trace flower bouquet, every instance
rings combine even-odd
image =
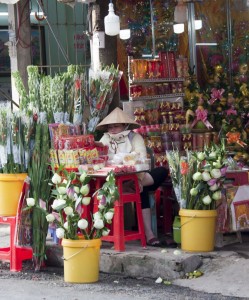
[[[223,183],[225,179],[226,168],[225,147],[224,142],[220,145],[215,144],[201,152],[195,152],[187,151],[185,156],[182,156],[180,152],[176,150],[172,151],[167,151],[167,157],[169,165],[172,182],[174,189],[180,208],[198,210],[211,210],[216,208],[217,201],[221,199],[222,195]]]
[[[115,184],[115,178],[113,172],[109,173],[103,186],[91,196],[90,193],[90,187],[89,183],[92,178],[84,171],[80,174],[63,170],[62,175],[58,169],[58,171],[61,175],[54,173],[52,180],[54,187],[52,191],[52,194],[55,198],[51,206],[52,212],[46,216],[48,223],[54,223],[56,227],[56,235],[59,239],[66,238],[64,239],[78,240],[82,234],[85,240],[98,239],[109,234],[109,229],[105,226],[112,223],[114,212],[114,203],[119,197],[117,186]],[[98,205],[98,211],[91,215],[90,219],[84,216],[84,209],[87,210],[96,195],[99,204]]]
[[[88,125],[88,132],[94,132],[97,125],[108,113],[109,106],[113,98],[113,96],[117,89],[120,80],[123,73],[116,68],[112,64],[109,68],[109,66],[104,67],[103,69],[96,72],[92,70],[89,71],[89,78],[90,84],[89,99],[88,99],[90,107],[90,112],[91,116]]]

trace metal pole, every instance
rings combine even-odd
[[[228,46],[228,76],[229,84],[232,85],[233,85],[232,78],[232,31],[231,14],[231,1],[229,0],[226,1],[227,20],[228,35],[227,36],[229,48]]]
[[[150,8],[151,18],[151,22],[152,38],[152,57],[155,57],[156,53],[155,48],[155,35],[154,20],[154,16],[153,7],[152,0],[150,0]]]
[[[197,76],[197,70],[196,51],[196,43],[195,24],[195,16],[194,3],[188,3],[188,29],[189,47],[190,65],[190,66],[193,71],[194,68],[194,72]]]

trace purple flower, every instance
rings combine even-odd
[[[106,204],[106,197],[103,195],[99,203],[100,204],[103,206],[107,205]]]
[[[218,180],[214,178],[212,179],[211,179],[207,182],[209,186],[213,186],[217,181]]]
[[[71,188],[68,188],[66,192],[68,197],[71,199],[75,198],[74,197],[74,189],[70,187]]]
[[[227,170],[227,166],[225,167],[224,167],[220,169],[221,173],[221,176],[225,176]]]

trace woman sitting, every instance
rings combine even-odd
[[[97,144],[108,146],[108,154],[110,159],[119,153],[129,153],[134,152],[140,155],[140,157],[147,158],[147,152],[143,137],[139,134],[132,131],[132,129],[139,128],[140,124],[137,123],[124,113],[120,108],[116,108],[97,125],[96,129],[102,131],[106,131],[103,136]],[[142,212],[145,230],[147,245],[158,247],[162,245],[161,243],[154,235],[151,228],[151,214],[149,196],[149,191],[155,191],[165,180],[168,174],[168,170],[163,167],[157,167],[157,168],[138,174],[142,207]]]

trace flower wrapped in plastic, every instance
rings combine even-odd
[[[222,141],[221,145],[212,145],[212,147],[204,149],[202,152],[193,152],[187,151],[184,157],[178,150],[171,151],[167,151],[167,157],[174,189],[180,208],[199,210],[210,210],[216,208],[217,201],[221,200],[227,165],[225,154],[225,146]]]
[[[88,125],[88,132],[94,132],[97,125],[108,113],[109,106],[117,89],[120,80],[123,73],[117,67],[116,69],[113,65],[109,66],[104,67],[103,69],[96,72],[90,69],[89,74],[90,88],[89,95],[89,99],[88,99],[90,107],[90,119]]]

